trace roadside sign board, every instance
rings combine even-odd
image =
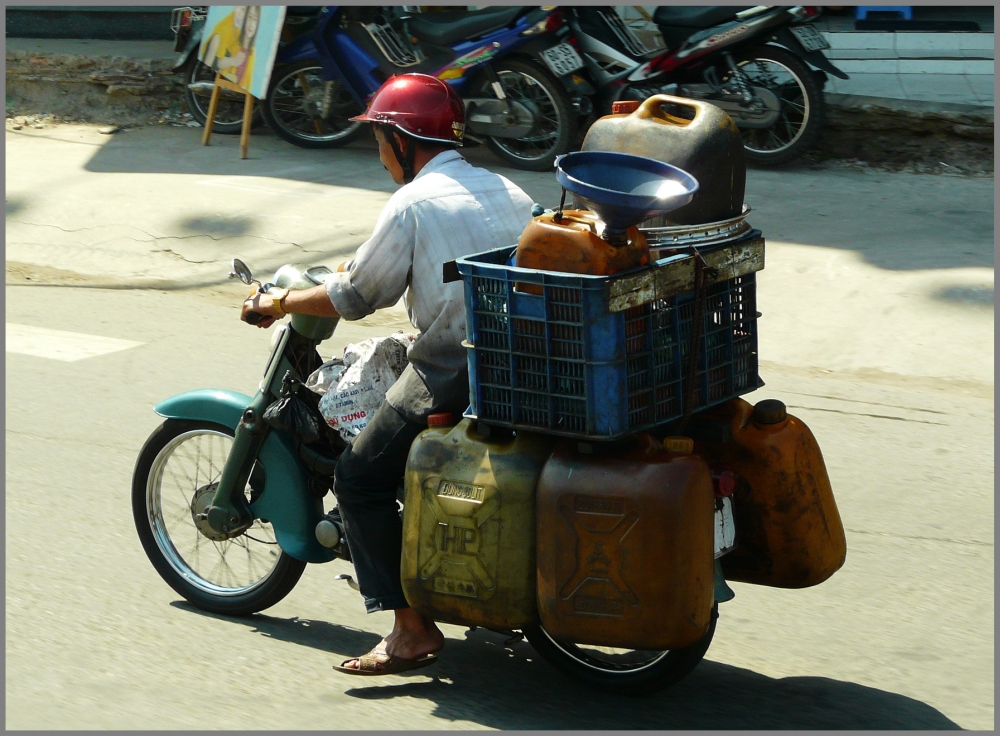
[[[278,47],[286,9],[282,6],[210,6],[207,15],[203,40],[199,50],[199,59],[209,66],[226,80],[234,84],[257,99],[265,98]]]

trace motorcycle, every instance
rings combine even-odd
[[[574,43],[583,58],[589,76],[599,91],[596,107],[607,115],[616,100],[643,100],[660,93],[708,101],[726,111],[742,131],[747,160],[760,165],[779,165],[797,158],[814,142],[820,131],[824,115],[823,87],[829,73],[846,80],[848,76],[828,61],[822,52],[830,45],[810,24],[820,15],[817,7],[659,6],[653,16],[668,50],[657,54],[646,47],[627,26],[613,7],[584,6],[565,8]]]
[[[560,40],[568,33],[559,11],[525,7],[501,7],[472,12],[401,14],[397,8],[333,7],[320,8],[314,28],[281,47],[261,114],[279,137],[305,148],[341,147],[361,133],[362,124],[348,120],[362,111],[371,95],[392,75],[410,72],[429,73],[454,85],[466,104],[466,139],[485,143],[497,156],[514,167],[530,170],[550,170],[556,156],[566,152],[572,143],[578,117],[587,113],[592,87],[573,73],[584,64],[573,48]]]
[[[545,435],[517,433],[518,441],[481,421],[473,432],[468,418],[452,430],[432,426],[417,438],[429,451],[410,450],[404,503],[404,589],[411,604],[437,620],[476,627],[461,607],[469,601],[496,613],[484,627],[516,639],[524,637],[550,663],[568,675],[605,691],[639,695],[671,685],[690,673],[703,658],[714,636],[719,604],[734,598],[726,578],[782,587],[803,587],[823,581],[842,565],[847,547],[818,447],[808,430],[773,400],[751,405],[739,399],[697,415],[687,433],[699,443],[691,456],[691,439],[679,438],[686,478],[698,476],[699,523],[661,513],[661,521],[686,531],[673,536],[657,523],[630,534],[630,543],[678,545],[677,538],[697,532],[698,566],[684,549],[673,567],[685,580],[695,580],[700,594],[697,628],[685,617],[691,635],[677,646],[619,645],[555,634],[537,618],[533,589],[516,597],[526,614],[516,626],[503,610],[503,572],[523,565],[532,587],[535,575],[534,485],[523,482],[529,457],[542,464],[551,448]],[[293,314],[289,324],[277,326],[256,396],[221,389],[195,390],[171,397],[154,408],[165,420],[144,443],[136,462],[131,493],[134,522],[145,553],[161,577],[179,594],[200,609],[231,616],[247,616],[275,605],[293,589],[307,564],[351,559],[338,509],[324,513],[323,498],[329,491],[343,443],[315,412],[319,397],[301,386],[323,363],[316,346],[332,336],[340,319]],[[570,533],[598,541],[590,557],[577,551],[578,614],[600,625],[622,612],[592,590],[614,583],[631,594],[670,585],[649,570],[655,559],[626,559],[622,539],[637,523],[615,515],[617,500],[597,497],[607,479],[588,486],[581,476],[585,496],[574,496],[585,528],[563,528],[559,516],[573,517],[572,509],[550,507],[546,544],[571,551]],[[274,287],[307,288],[323,283],[329,268],[283,265],[270,283],[261,284],[242,261],[234,259],[232,276],[265,292]],[[517,546],[505,563],[476,563],[492,543],[494,555],[500,529],[507,529],[506,544]],[[458,452],[467,481],[446,481],[441,459],[464,441]],[[766,485],[785,485],[792,496],[768,507],[763,515],[746,515],[767,501]],[[490,485],[517,484],[518,503],[483,497]],[[425,603],[443,592],[454,610],[441,616]],[[536,443],[530,454],[504,453],[517,442]],[[477,580],[491,581],[493,588],[477,600]],[[618,454],[618,444],[606,451],[580,446],[581,452]],[[653,485],[649,497],[660,498],[667,489]],[[652,630],[658,629],[662,612],[654,608]],[[538,568],[539,589],[552,583]],[[808,539],[822,537],[821,556]],[[787,431],[796,435],[792,444],[780,439]],[[776,519],[782,524],[777,533],[766,527]],[[706,225],[717,239],[721,224]],[[350,574],[336,576],[357,588]],[[488,461],[468,463],[479,452]],[[619,573],[631,564],[628,582]],[[541,566],[543,534],[537,536]],[[711,524],[714,503],[714,562]],[[622,487],[607,489],[621,497]]]

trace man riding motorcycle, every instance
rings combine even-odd
[[[402,530],[396,497],[411,443],[427,426],[427,418],[434,413],[461,413],[468,404],[469,392],[465,336],[465,311],[462,284],[442,284],[442,264],[454,258],[515,243],[531,217],[532,200],[517,186],[502,176],[471,166],[455,149],[462,144],[465,116],[462,101],[449,84],[424,74],[406,74],[389,79],[377,92],[365,113],[352,119],[372,124],[381,161],[396,184],[404,184],[386,204],[371,235],[343,271],[329,276],[324,286],[292,291],[277,289],[251,295],[243,304],[241,320],[251,311],[265,315],[257,326],[268,327],[289,312],[355,320],[396,303],[403,294],[411,322],[421,333],[408,351],[409,364],[363,431],[338,460],[333,485],[367,612],[394,610],[393,631],[366,655],[345,661],[334,669],[356,675],[391,674],[432,664],[445,639],[433,621],[408,607],[400,582]]]

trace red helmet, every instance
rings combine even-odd
[[[465,127],[465,114],[464,105],[458,93],[447,83],[433,76],[415,73],[408,73],[392,77],[381,86],[372,99],[365,113],[350,119],[354,121],[391,125],[400,131],[417,139],[461,146]]]

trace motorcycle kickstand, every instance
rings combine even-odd
[[[342,573],[335,576],[334,580],[345,580],[351,589],[360,592],[360,588],[358,584],[350,574]]]

